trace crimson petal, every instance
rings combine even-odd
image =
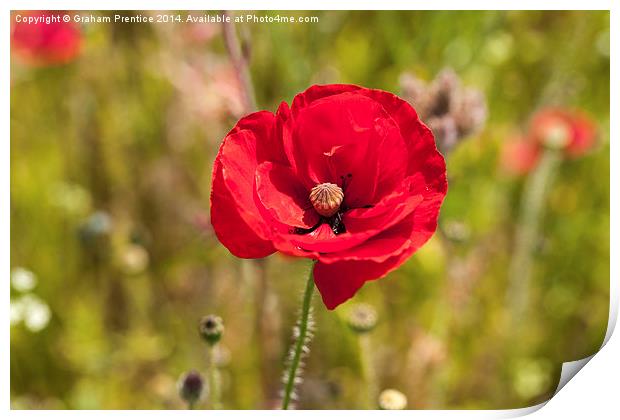
[[[312,87],[295,97],[291,109],[281,107],[278,111],[278,118],[284,128],[282,132],[285,152],[292,167],[308,188],[323,182],[336,183],[345,189],[345,206],[352,208],[373,204],[396,187],[407,173],[407,154],[402,153],[407,147],[397,124],[378,102],[368,94],[364,94],[368,89],[353,85],[328,85]]]
[[[264,162],[258,166],[256,173],[256,187],[258,196],[261,202],[264,206],[272,215],[276,219],[285,225],[304,228],[311,228],[319,221],[319,215],[315,212],[309,199],[309,191],[300,183],[296,180],[295,175],[290,167],[270,162]]]
[[[215,234],[223,245],[234,255],[241,258],[261,258],[276,252],[271,242],[260,238],[239,214],[237,203],[224,183],[222,172],[222,164],[216,159],[213,176],[213,185],[210,199],[211,203],[211,223],[214,229]]]
[[[352,297],[366,281],[375,280],[384,277],[390,272],[398,267],[410,256],[413,251],[406,250],[406,251],[398,255],[393,256],[382,262],[374,262],[369,260],[359,261],[343,261],[327,264],[319,261],[315,265],[313,273],[315,283],[321,294],[322,299],[327,308],[331,310]]]
[[[373,89],[361,89],[358,94],[366,95],[381,104],[385,110],[396,122],[406,143],[409,156],[407,174],[423,173],[428,182],[441,189],[445,183],[445,160],[437,149],[433,134],[425,124],[421,122],[414,108],[407,102],[395,95],[385,91]]]
[[[241,119],[224,139],[215,161],[213,175],[213,184],[211,196],[211,218],[215,233],[223,244],[235,255],[246,258],[258,258],[275,252],[270,240],[271,228],[265,221],[260,209],[256,205],[254,185],[255,174],[259,157],[266,158],[280,159],[284,156],[270,146],[275,143],[275,115],[265,111],[251,114]]]

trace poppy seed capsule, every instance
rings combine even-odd
[[[330,183],[324,183],[314,186],[310,193],[309,198],[314,208],[321,216],[330,217],[337,213],[344,198],[344,194],[342,190],[338,185]]]
[[[209,315],[202,318],[199,326],[200,334],[207,343],[212,346],[216,344],[220,339],[224,331],[224,327],[223,322],[221,317],[214,315]]]

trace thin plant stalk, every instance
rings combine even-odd
[[[536,248],[542,210],[549,184],[551,183],[560,159],[560,151],[548,149],[544,153],[538,165],[528,178],[524,186],[523,195],[520,208],[520,212],[516,230],[515,245],[509,268],[508,286],[506,299],[510,310],[510,321],[513,325],[522,319],[529,297],[529,287],[531,279],[534,253]]]
[[[370,341],[370,337],[368,333],[363,334],[358,334],[358,342],[360,354],[360,361],[363,379],[366,386],[366,396],[364,406],[369,409],[373,409],[377,400],[378,390],[374,366],[372,362],[372,349]]]
[[[243,52],[235,27],[233,23],[235,17],[228,11],[224,11],[223,35],[225,46],[234,68],[235,72],[237,78],[243,94],[244,106],[246,114],[255,111],[257,108],[254,89],[250,73],[247,59]]]
[[[262,365],[261,374],[261,382],[264,396],[268,397],[274,384],[272,380],[273,374],[269,368],[271,362],[277,360],[278,349],[273,340],[278,334],[279,319],[278,314],[268,310],[268,302],[277,302],[267,280],[267,259],[258,259],[256,260],[247,260],[246,265],[242,270],[246,284],[252,284],[255,292],[255,329],[257,340],[259,357]],[[234,15],[229,11],[223,11],[224,18],[223,29],[224,44],[231,62],[234,68],[235,74],[241,90],[243,102],[243,114],[248,114],[257,110],[255,91],[249,67],[249,44],[246,39],[245,45],[246,49],[242,48],[234,23]]]
[[[267,259],[260,259],[258,260],[251,260],[253,264],[250,268],[254,271],[253,277],[254,301],[254,322],[256,338],[258,343],[257,354],[261,367],[260,372],[262,389],[264,395],[268,400],[276,396],[272,394],[279,386],[277,366],[281,352],[279,337],[280,335],[281,321],[278,309],[278,301],[269,284],[267,276]]]
[[[526,182],[524,189],[516,235],[513,256],[509,267],[507,295],[505,300],[509,309],[510,327],[505,330],[509,331],[522,319],[529,297],[529,286],[532,269],[532,259],[539,227],[542,207],[547,188],[551,183],[560,160],[560,151],[552,149],[546,149],[537,167],[530,175]],[[540,97],[539,104],[567,102],[570,90],[566,87],[571,84],[571,79],[574,75],[573,63],[575,59],[576,45],[580,45],[584,41],[581,35],[584,22],[580,22],[573,34],[570,42],[571,48],[567,49],[551,75],[547,84]]]
[[[303,355],[309,352],[308,344],[311,337],[312,319],[311,306],[314,287],[314,281],[313,274],[314,262],[310,269],[303,297],[301,311],[298,321],[294,330],[295,341],[289,354],[289,362],[287,370],[285,373],[285,381],[284,392],[282,402],[282,409],[287,410],[294,396],[295,385],[300,381],[299,376],[298,377]]]
[[[212,409],[222,409],[221,396],[221,378],[219,370],[216,364],[216,357],[215,355],[217,344],[211,346],[207,346],[208,370],[208,378],[210,394],[210,403]]]

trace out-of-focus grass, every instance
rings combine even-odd
[[[542,401],[555,389],[562,362],[589,355],[600,347],[607,325],[609,283],[609,12],[300,12],[319,17],[319,24],[250,24],[238,29],[251,46],[251,67],[260,107],[270,110],[313,83],[353,83],[398,92],[398,76],[406,70],[429,80],[446,65],[455,69],[467,85],[481,89],[487,97],[490,118],[482,133],[464,142],[447,158],[450,189],[441,213],[440,227],[454,239],[435,237],[405,265],[382,281],[368,283],[352,301],[375,304],[380,321],[371,338],[379,385],[404,391],[412,408],[515,408]],[[11,117],[11,265],[32,270],[39,280],[33,292],[52,309],[48,326],[35,333],[20,322],[11,327],[11,395],[14,408],[181,408],[174,384],[181,373],[192,368],[205,370],[204,347],[197,334],[197,321],[206,313],[219,313],[227,324],[223,344],[229,359],[222,367],[224,408],[272,407],[278,387],[261,388],[261,370],[278,376],[294,320],[307,262],[274,255],[267,262],[268,281],[274,297],[269,345],[280,359],[261,367],[255,330],[255,287],[242,277],[242,264],[222,247],[208,227],[208,201],[211,165],[220,140],[236,119],[235,89],[218,27],[207,42],[191,38],[188,25],[102,25],[84,26],[85,50],[78,60],[63,67],[31,69],[12,62]],[[526,125],[530,113],[549,103],[581,108],[592,116],[600,128],[600,146],[586,157],[563,162],[546,203],[527,317],[516,331],[504,331],[506,276],[522,184],[520,179],[506,177],[496,163],[503,140]],[[308,408],[353,408],[362,406],[358,346],[343,320],[350,303],[330,313],[315,299],[317,329],[299,405]],[[24,293],[11,289],[13,303]]]

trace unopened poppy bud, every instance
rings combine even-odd
[[[337,213],[344,198],[344,194],[342,190],[338,185],[330,183],[324,183],[317,185],[311,190],[309,198],[315,210],[321,215],[325,217],[330,217]]]
[[[212,346],[216,344],[220,339],[224,331],[224,326],[221,317],[214,315],[209,315],[202,318],[200,322],[199,330],[202,337],[208,344]]]
[[[202,376],[195,370],[182,374],[177,384],[179,396],[191,406],[201,399],[204,388],[204,381]]]
[[[407,404],[407,399],[405,395],[399,391],[392,389],[387,389],[382,391],[378,399],[379,408],[383,410],[402,410],[406,408]]]
[[[348,315],[347,322],[350,328],[357,333],[365,333],[371,331],[376,326],[377,320],[377,314],[375,310],[371,305],[365,304],[356,304],[351,310]]]

